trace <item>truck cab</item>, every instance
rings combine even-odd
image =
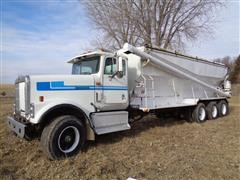
[[[100,111],[118,110],[125,109],[128,105],[128,80],[127,63],[127,59],[124,59],[113,54],[101,51],[97,51],[95,52],[87,53],[73,59],[68,63],[72,63],[72,75],[81,77],[83,75],[88,75],[92,77],[94,81],[92,87],[88,87],[94,91],[94,102],[92,102],[99,112]]]
[[[36,75],[19,77],[16,81],[16,97],[14,107],[14,112],[12,117],[8,117],[8,125],[18,136],[28,138],[37,131],[41,136],[41,142],[43,145],[43,150],[47,153],[50,158],[54,159],[74,154],[80,150],[86,140],[94,140],[95,134],[101,134],[129,129],[127,108],[129,103],[128,88],[127,58],[115,54],[100,50],[83,54],[74,58],[68,62],[72,64],[72,75]]]

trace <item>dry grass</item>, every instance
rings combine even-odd
[[[5,91],[13,91],[14,89],[14,85],[12,84],[0,84],[0,92]]]
[[[65,160],[55,161],[48,160],[41,150],[38,139],[30,142],[17,138],[6,128],[5,121],[6,116],[10,113],[12,100],[6,99],[1,99],[0,122],[0,179],[103,179],[125,179],[129,177],[134,177],[140,179],[240,179],[240,121],[239,94],[234,96],[230,101],[231,109],[230,115],[216,120],[212,120],[202,124],[188,123],[183,120],[174,119],[170,118],[166,120],[161,121],[154,116],[149,116],[138,122],[128,131],[98,136],[96,142],[87,143],[86,148],[76,156]],[[235,88],[239,93],[240,87],[239,85]]]
[[[14,85],[12,84],[0,84],[0,98],[3,97],[13,97],[14,95]],[[2,94],[5,93],[5,95]]]

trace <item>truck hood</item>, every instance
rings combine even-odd
[[[64,90],[71,90],[86,89],[86,90],[93,87],[94,85],[94,79],[93,75],[31,75],[30,78],[30,83],[32,88],[38,91],[46,91],[51,90],[55,91]]]

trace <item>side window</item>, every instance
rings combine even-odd
[[[104,75],[105,74],[110,75],[114,74],[117,70],[117,63],[115,58],[107,58],[105,61]]]

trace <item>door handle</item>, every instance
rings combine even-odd
[[[99,101],[99,94],[100,93],[96,92],[96,102],[101,102],[101,98]]]

